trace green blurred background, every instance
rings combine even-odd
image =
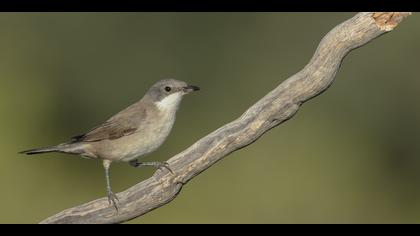
[[[185,98],[170,137],[159,150],[143,159],[164,161],[183,150],[203,136],[239,116],[251,105],[284,80],[298,71],[308,62],[320,40],[329,30],[356,13],[0,13],[0,120],[1,124],[0,149],[2,153],[0,165],[0,223],[36,223],[62,210],[106,195],[104,172],[100,162],[64,154],[49,154],[27,157],[16,153],[21,150],[60,143],[93,127],[142,97],[149,86],[162,78],[174,78],[198,85],[203,89]],[[420,19],[415,13],[393,31],[354,51],[345,59],[332,87],[323,94],[305,104],[294,118],[267,133],[253,144],[232,154],[189,182],[175,201],[129,223],[420,223],[420,130],[419,81]],[[122,163],[112,165],[111,177],[115,193],[153,175],[153,168],[136,169]]]

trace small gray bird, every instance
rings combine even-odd
[[[172,172],[167,163],[155,162],[138,162],[137,158],[154,151],[163,143],[169,134],[174,124],[176,112],[182,99],[183,95],[187,94],[193,91],[199,90],[199,87],[190,85],[182,81],[171,79],[167,79],[157,82],[152,86],[141,100],[133,104],[110,118],[102,124],[92,129],[84,134],[73,137],[71,141],[54,146],[42,148],[33,149],[20,152],[30,155],[35,154],[53,152],[57,152],[73,154],[77,154],[90,159],[97,159],[102,160],[105,172],[109,205],[113,204],[118,212],[118,208],[116,202],[117,196],[112,192],[109,175],[109,169],[112,162],[122,161],[127,162],[133,167],[148,166],[152,166],[160,169],[165,168]]]

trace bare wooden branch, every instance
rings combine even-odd
[[[300,71],[286,80],[251,107],[239,118],[227,124],[201,139],[184,151],[167,161],[175,174],[158,170],[153,176],[118,194],[120,201],[118,214],[104,197],[85,204],[65,210],[41,222],[42,223],[121,223],[140,216],[169,202],[177,196],[183,185],[200,173],[231,153],[252,143],[267,131],[292,117],[303,103],[321,93],[330,86],[344,57],[352,50],[365,44],[379,36],[394,29],[409,13],[387,12],[379,12],[375,13],[360,13],[332,29],[322,40],[310,62]]]

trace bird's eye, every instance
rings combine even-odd
[[[171,91],[171,87],[167,86],[165,87],[165,91],[170,92]]]

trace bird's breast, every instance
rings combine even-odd
[[[161,146],[168,136],[172,128],[175,121],[175,112],[159,112],[161,113],[156,115],[153,119],[148,120],[147,124],[144,124],[139,132],[133,134],[126,137],[126,144],[122,144],[122,146],[126,146],[124,155],[120,156],[122,161],[129,161],[134,159],[138,157],[149,153],[154,151]]]

